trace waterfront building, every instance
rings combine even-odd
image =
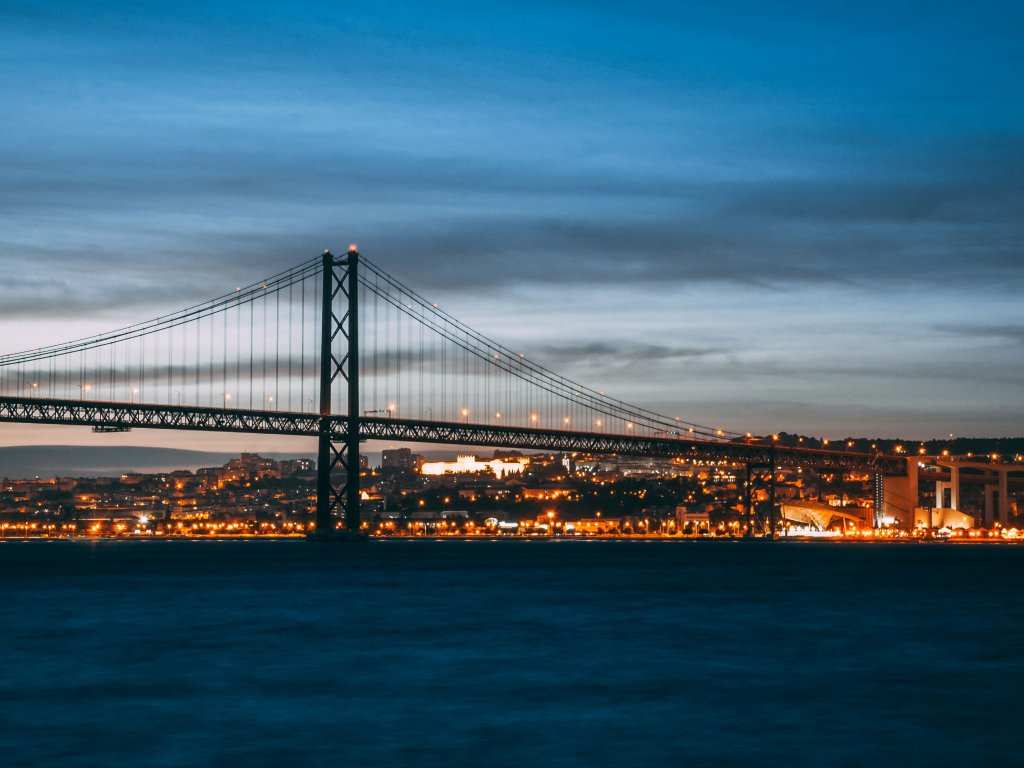
[[[472,454],[459,454],[455,461],[423,462],[420,468],[420,474],[434,476],[449,474],[466,474],[491,471],[500,479],[510,474],[521,474],[529,464],[529,459],[525,457],[510,459],[500,459],[482,460]]]

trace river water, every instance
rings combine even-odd
[[[1007,765],[1024,763],[1020,725],[1024,715],[1024,547],[1007,545],[787,543],[707,541],[538,541],[386,540],[355,544],[251,540],[239,541],[0,542],[0,762],[8,766],[494,766]]]

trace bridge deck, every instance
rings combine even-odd
[[[682,458],[697,461],[721,461],[784,467],[814,467],[827,470],[906,475],[906,460],[898,457],[788,447],[756,442],[700,440],[673,436],[655,437],[374,417],[360,417],[360,439],[493,447],[514,449],[644,456],[663,458]],[[302,412],[161,405],[59,399],[0,397],[0,422],[56,424],[108,427],[210,431],[306,436],[319,435],[320,415]],[[333,440],[341,441],[346,436],[348,420],[344,415],[331,416]]]

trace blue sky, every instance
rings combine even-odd
[[[477,3],[0,3],[0,307],[5,351],[77,336],[177,308],[348,242],[468,323],[585,383],[659,410],[741,430],[918,437],[1023,434],[1024,264],[1024,7],[1017,3],[853,2]],[[62,431],[3,427],[0,442],[77,441]]]

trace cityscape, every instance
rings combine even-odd
[[[375,467],[366,455],[360,456],[362,532],[377,537],[607,537],[740,538],[771,536],[773,519],[777,537],[843,540],[920,539],[959,541],[1021,541],[1024,524],[1024,456],[1015,453],[1003,459],[996,453],[954,455],[948,447],[931,457],[925,444],[910,449],[919,462],[919,494],[911,518],[876,507],[878,489],[874,474],[830,472],[801,468],[749,475],[746,466],[728,462],[580,454],[529,454],[498,450],[486,459],[467,451],[450,460],[427,461],[409,448],[384,449]],[[0,494],[0,537],[303,537],[316,532],[316,464],[314,459],[277,460],[246,452],[222,466],[151,474],[128,472],[117,477],[4,479]],[[789,443],[819,442],[810,437],[776,436]],[[900,455],[907,446],[883,442],[882,449]],[[842,442],[850,451],[868,448],[852,438]],[[958,476],[955,491],[949,477]]]

